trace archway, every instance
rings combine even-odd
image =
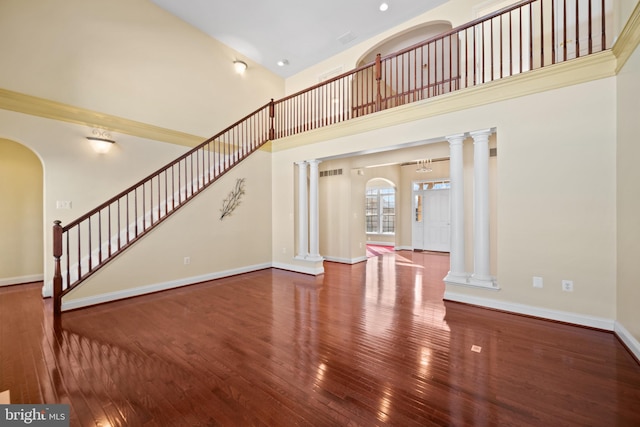
[[[43,280],[44,253],[43,244],[43,167],[40,159],[33,151],[21,144],[11,140],[0,138],[0,197],[2,201],[0,205],[0,224],[2,224],[2,237],[0,241],[0,286],[33,282]]]
[[[355,65],[359,67],[375,62],[378,53],[383,57],[379,67],[364,67],[353,76],[352,89],[353,115],[358,115],[370,113],[379,108],[385,109],[452,91],[458,89],[460,77],[458,43],[457,37],[447,37],[430,40],[452,29],[451,23],[444,21],[432,21],[396,34],[376,45],[363,54]],[[377,86],[375,92],[369,89],[373,85]],[[422,44],[430,39],[429,44]]]

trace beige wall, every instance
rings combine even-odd
[[[75,0],[53,3],[43,0],[28,1],[7,0],[0,2],[0,49],[3,58],[0,70],[0,88],[161,127],[206,137],[220,131],[269,100],[283,96],[284,81],[270,72],[248,61],[250,69],[242,76],[233,73],[232,62],[239,54],[145,0],[118,0],[106,2]],[[98,155],[91,150],[85,138],[91,134],[91,128],[0,110],[0,137],[17,141],[37,153],[44,166],[43,236],[39,243],[44,249],[44,268],[40,254],[40,270],[48,281],[52,276],[51,227],[54,220],[69,222],[186,151],[183,147],[132,136],[111,133],[118,142],[108,155]],[[72,201],[72,210],[56,210],[57,200]]]
[[[292,263],[290,256],[294,243],[294,231],[285,219],[293,209],[293,161],[355,153],[398,145],[438,139],[457,133],[490,128],[496,128],[499,164],[496,177],[496,233],[498,281],[502,290],[495,292],[460,287],[455,289],[458,293],[612,320],[615,316],[616,261],[615,254],[615,77],[591,82],[437,116],[408,123],[273,152],[274,233],[274,262]],[[562,279],[573,279],[575,289],[573,293],[561,292]],[[543,289],[532,288],[532,276],[543,276],[545,285]]]
[[[284,88],[283,79],[249,61],[249,69],[242,77],[233,72],[232,62],[239,54],[166,12],[148,0],[112,0],[108,1],[66,0],[62,2],[43,0],[3,0],[0,4],[0,51],[3,57],[0,72],[0,88],[36,96],[83,108],[205,137],[215,134],[274,98],[282,97]]]
[[[53,274],[52,241],[51,228],[54,220],[60,220],[66,224],[180,155],[186,151],[186,147],[138,138],[126,135],[112,134],[117,142],[109,153],[100,155],[94,152],[85,137],[92,134],[90,128],[7,111],[0,109],[0,137],[16,141],[29,148],[39,156],[44,166],[43,190],[45,195],[39,199],[42,212],[40,227],[40,248],[44,248],[44,272],[45,281],[50,280]],[[72,201],[72,209],[56,209],[56,201]],[[12,156],[7,159],[11,163],[18,160]],[[41,261],[43,256],[37,255]]]
[[[640,146],[639,142],[640,128],[639,114],[640,110],[640,49],[636,48],[634,53],[619,74],[617,80],[617,164],[617,273],[618,277],[617,298],[617,319],[640,343],[640,310],[638,306],[640,301],[640,170],[637,165],[637,160],[640,156]]]
[[[26,147],[13,141],[0,138],[0,284],[12,284],[40,280],[43,274],[43,208],[42,204],[43,196],[43,173],[41,161],[34,153]]]
[[[84,304],[87,300],[95,303],[109,293],[119,293],[120,297],[128,292],[139,292],[140,288],[190,283],[212,277],[217,273],[232,272],[251,266],[269,267],[271,260],[271,194],[269,153],[259,150],[228,173],[149,234],[63,299],[63,304]],[[245,191],[240,204],[229,217],[219,220],[222,202],[232,189],[239,178],[245,178]],[[190,257],[190,264],[184,265],[184,257]]]

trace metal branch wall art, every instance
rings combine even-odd
[[[220,220],[224,219],[226,216],[230,216],[234,210],[238,207],[241,201],[241,198],[244,193],[245,178],[240,178],[236,180],[235,186],[228,196],[224,200],[222,206],[220,210],[221,214],[220,216]]]

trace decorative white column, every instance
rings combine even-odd
[[[318,182],[319,178],[318,167],[320,161],[316,160],[311,160],[307,162],[310,165],[309,178],[309,252],[308,259],[312,261],[320,261],[323,259],[319,253],[319,201]]]
[[[489,150],[488,141],[492,131],[489,129],[469,133],[474,138],[474,206],[473,213],[474,235],[474,272],[470,281],[472,285],[492,288],[496,288],[495,280],[490,273],[490,237],[489,233],[490,229],[489,202]]]
[[[298,237],[298,245],[296,258],[305,259],[308,254],[308,204],[307,181],[307,162],[305,161],[295,162],[298,167]]]
[[[459,284],[467,284],[469,275],[466,271],[465,260],[464,215],[464,180],[463,157],[463,145],[466,134],[458,134],[446,137],[449,142],[450,146],[450,228],[451,239],[450,242],[450,270],[443,281]]]

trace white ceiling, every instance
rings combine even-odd
[[[291,0],[151,0],[157,5],[218,40],[255,62],[285,78],[297,73],[356,44],[374,36],[444,3],[448,0],[326,0],[322,1]],[[390,6],[386,12],[380,12],[379,5],[384,1]],[[276,63],[285,58],[290,64],[281,68]]]

